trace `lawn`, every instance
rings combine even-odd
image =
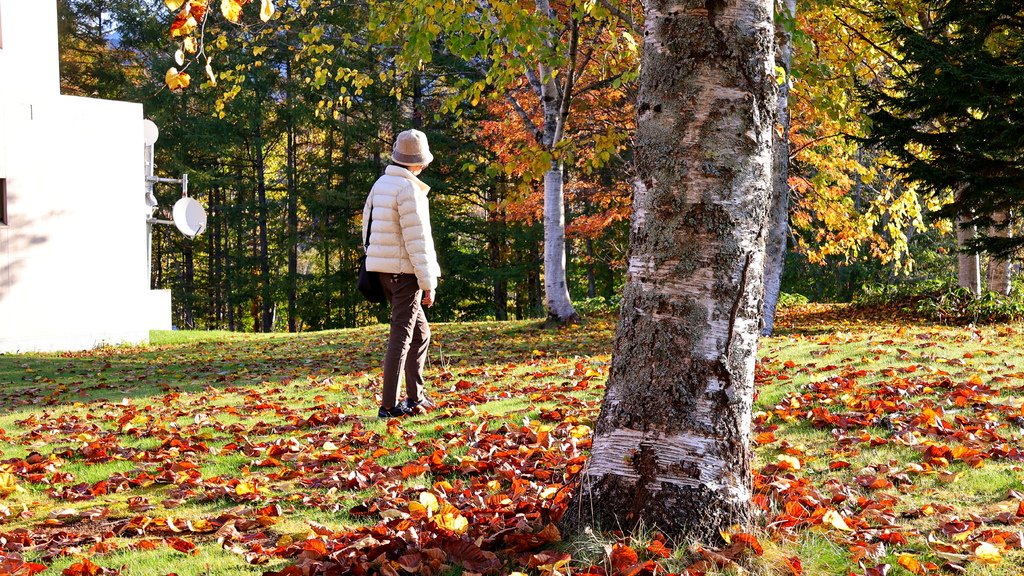
[[[384,327],[289,335],[157,332],[150,347],[112,347],[79,354],[0,355],[0,574],[94,574],[185,575],[326,573],[364,570],[384,574],[508,573],[546,574],[621,573],[682,572],[780,574],[1017,574],[1023,572],[1024,450],[1018,450],[1024,416],[1022,326],[959,328],[925,325],[842,307],[812,305],[784,312],[778,335],[761,341],[754,423],[756,518],[747,535],[726,534],[732,545],[673,543],[648,530],[631,536],[592,534],[566,542],[554,527],[585,459],[609,364],[614,322],[597,319],[556,331],[534,322],[436,324],[427,374],[438,409],[424,416],[388,421],[375,418]]]

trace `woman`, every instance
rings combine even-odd
[[[422,413],[434,405],[424,395],[423,368],[429,348],[430,330],[423,308],[432,306],[440,273],[431,235],[427,194],[430,188],[416,177],[433,161],[425,134],[417,130],[408,130],[399,134],[393,147],[392,162],[371,189],[363,211],[363,238],[367,237],[367,226],[370,226],[366,263],[367,271],[378,273],[386,296],[392,308],[390,333],[383,365],[383,393],[377,417],[386,418]],[[407,399],[398,403],[399,374],[404,367]]]

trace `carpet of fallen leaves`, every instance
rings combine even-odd
[[[1024,416],[1024,356],[1019,326],[958,329],[924,325],[840,307],[811,305],[784,313],[778,336],[761,341],[755,418],[754,524],[722,535],[726,544],[674,543],[656,532],[592,534],[566,542],[556,526],[586,459],[608,368],[613,322],[597,320],[555,331],[528,322],[437,325],[428,375],[437,409],[421,417],[378,421],[376,411],[383,326],[294,336],[171,335],[149,347],[103,349],[83,354],[0,356],[0,574],[129,575],[252,574],[283,575],[382,574],[386,575],[503,574],[634,576],[669,574],[1017,574],[1023,570],[1024,449],[1018,448]]]

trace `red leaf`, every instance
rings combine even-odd
[[[87,558],[85,558],[80,562],[72,565],[62,571],[62,576],[99,576],[107,571],[92,562]]]
[[[459,564],[468,571],[480,573],[485,573],[495,571],[503,565],[494,553],[483,550],[471,541],[467,540],[448,540],[442,544],[441,548],[447,553],[450,560]]]
[[[620,544],[613,544],[610,560],[614,572],[622,572],[639,561],[638,556],[635,550],[628,546]]]
[[[662,558],[667,558],[671,556],[671,549],[665,546],[664,543],[658,540],[654,540],[646,548],[647,551],[654,556]]]
[[[176,550],[187,554],[194,555],[198,553],[197,546],[192,542],[176,537],[165,538],[165,542],[171,547]]]

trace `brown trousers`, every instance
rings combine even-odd
[[[431,335],[429,326],[421,304],[423,293],[419,288],[416,276],[412,274],[400,274],[378,273],[386,296],[392,308],[390,334],[384,359],[382,405],[387,410],[396,406],[400,372],[404,366],[406,393],[410,401],[419,402],[424,398],[423,368],[427,357]]]

